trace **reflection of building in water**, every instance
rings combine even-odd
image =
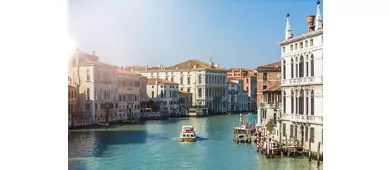
[[[97,149],[97,140],[95,132],[73,132],[69,135],[71,135],[71,139],[68,143],[68,158],[75,158],[91,156],[95,156],[96,152],[98,152]]]

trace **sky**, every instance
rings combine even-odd
[[[211,57],[214,63],[224,68],[248,68],[253,69],[261,65],[280,61],[281,55],[281,49],[277,43],[285,38],[286,14],[290,12],[290,22],[292,33],[296,36],[307,32],[307,26],[306,15],[316,15],[316,0],[69,0],[69,36],[75,43],[77,49],[90,53],[94,50],[100,61],[121,66],[146,65],[155,66],[159,65],[170,66],[191,59],[197,59],[208,63]],[[321,14],[324,19],[321,1]]]

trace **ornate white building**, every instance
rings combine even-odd
[[[192,93],[192,104],[195,106],[200,106],[209,108],[211,112],[226,112],[227,104],[227,69],[221,68],[217,65],[216,65],[211,61],[207,63],[197,60],[190,60],[168,67],[164,67],[160,65],[159,67],[137,66],[127,68],[138,73],[139,73],[148,78],[158,78],[168,80],[179,84],[179,91],[186,91]]]
[[[310,15],[306,17],[308,24],[308,32],[298,36],[294,37],[291,31],[289,16],[287,13],[287,20],[285,36],[285,40],[278,43],[281,47],[282,77],[281,83],[282,103],[280,128],[281,136],[281,140],[290,139],[296,139],[302,142],[304,148],[308,148],[309,141],[311,144],[312,151],[316,152],[318,143],[321,142],[321,151],[323,140],[323,26],[320,9],[318,0],[317,5],[317,12],[316,16]]]

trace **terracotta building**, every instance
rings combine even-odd
[[[228,78],[232,78],[240,80],[244,81],[243,82],[243,89],[246,93],[247,92],[249,99],[248,107],[247,108],[252,111],[255,110],[256,110],[257,100],[257,71],[255,70],[251,70],[244,68],[233,68],[228,71],[227,76]]]
[[[280,86],[281,70],[281,62],[274,62],[276,63],[266,64],[258,67],[257,70],[257,107],[260,107],[262,102],[265,102],[263,96],[263,91],[269,88],[273,88],[277,86]]]

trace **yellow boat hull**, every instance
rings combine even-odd
[[[196,142],[196,138],[180,138],[180,142]]]

